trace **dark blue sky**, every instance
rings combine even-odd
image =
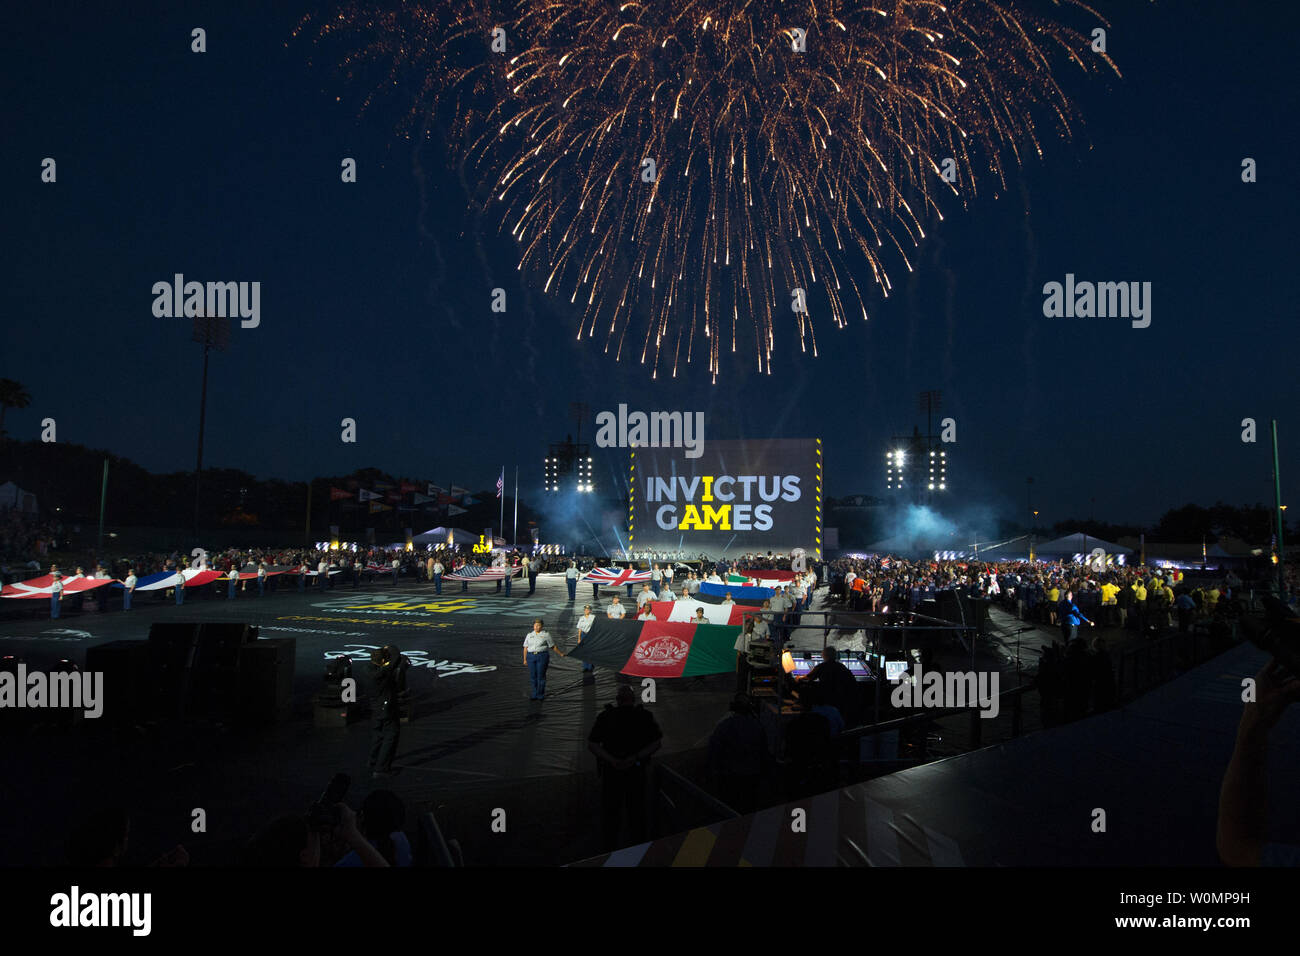
[[[107,448],[158,472],[193,468],[200,356],[187,320],[154,318],[150,286],[179,272],[197,279],[262,282],[262,327],[234,332],[232,348],[212,361],[205,463],[296,480],[368,466],[482,489],[519,463],[525,490],[540,487],[546,443],[571,432],[570,401],[598,410],[617,408],[705,410],[707,437],[823,437],[829,494],[882,493],[886,440],[917,422],[917,392],[937,388],[959,431],[950,455],[954,499],[1023,516],[1026,475],[1035,476],[1035,504],[1048,524],[1071,515],[1142,523],[1185,501],[1250,503],[1271,497],[1267,419],[1281,418],[1284,480],[1300,474],[1294,283],[1297,5],[1115,1],[1101,6],[1122,79],[1061,73],[1087,124],[1081,134],[1015,173],[1007,196],[985,195],[931,223],[911,276],[895,263],[896,294],[844,331],[819,323],[820,358],[800,354],[793,321],[779,328],[772,376],[757,375],[744,350],[712,386],[702,364],[655,383],[638,363],[614,364],[599,340],[574,341],[577,314],[514,269],[513,249],[490,218],[468,209],[466,191],[435,143],[414,144],[395,135],[400,99],[357,117],[358,93],[307,43],[289,37],[307,6],[281,4],[41,4],[10,12],[2,46],[6,65],[3,264],[6,299],[0,375],[24,382],[34,402],[5,421],[11,436],[36,438],[42,417],[57,419],[59,439]],[[1043,318],[1041,286],[1073,272],[1079,279],[1152,282],[1152,326],[1133,330],[1125,320]],[[1249,415],[1260,421],[1260,444],[1242,444],[1239,422]],[[487,307],[493,286],[509,290],[510,311],[498,316]],[[599,458],[597,479],[608,489],[622,456]],[[1242,184],[1239,163],[1247,155],[1259,161],[1259,183]],[[358,184],[339,182],[341,157],[359,160]],[[208,30],[208,53],[189,52],[191,27]],[[339,442],[341,418],[358,420],[358,444]],[[58,184],[39,182],[40,160],[57,158]]]

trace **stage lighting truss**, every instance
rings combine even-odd
[[[903,488],[905,483],[904,479],[906,458],[905,452],[902,449],[886,452],[887,472],[887,488],[890,490]]]
[[[937,485],[938,490],[946,490],[946,451],[932,451],[928,454],[930,458],[928,490],[935,490]]]

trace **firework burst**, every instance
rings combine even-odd
[[[984,183],[1005,189],[1007,172],[1051,137],[1070,137],[1076,116],[1052,71],[1064,63],[1089,71],[1115,66],[1080,30],[1106,24],[1093,10],[1071,0],[1049,4],[1053,17],[1030,12],[1027,4],[974,0],[900,0],[877,4],[828,0],[649,0],[619,4],[605,0],[463,0],[445,9],[412,5],[387,13],[349,8],[333,20],[301,26],[322,39],[339,32],[350,44],[342,65],[355,77],[364,64],[380,64],[379,88],[407,86],[413,93],[411,121],[425,120],[444,103],[454,103],[450,142],[481,178],[488,201],[521,250],[519,267],[579,308],[578,338],[600,336],[615,358],[633,356],[658,374],[703,359],[716,382],[723,352],[752,348],[758,371],[770,373],[782,316],[792,316],[802,350],[817,353],[812,316],[823,311],[838,328],[868,311],[868,292],[892,290],[888,260],[906,266],[945,194],[964,204]]]

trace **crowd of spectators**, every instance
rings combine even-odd
[[[42,559],[52,551],[57,551],[64,543],[63,523],[11,508],[0,511],[0,576],[38,569]]]

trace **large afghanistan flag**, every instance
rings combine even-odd
[[[735,626],[666,621],[613,620],[598,617],[580,643],[566,652],[567,656],[596,665],[611,668],[632,676],[659,678],[698,676],[734,672],[736,665],[735,644],[742,628]]]

